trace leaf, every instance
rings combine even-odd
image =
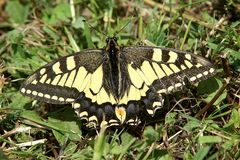
[[[187,131],[190,132],[194,129],[200,127],[201,126],[201,122],[199,121],[190,121],[192,120],[189,121],[185,124],[183,128]]]
[[[60,39],[59,34],[58,36],[58,32],[57,34],[54,30],[47,26],[44,26],[43,29],[48,35],[56,41],[59,41]]]
[[[222,138],[218,136],[200,136],[198,140],[198,141],[200,144],[209,143],[218,143],[222,142]]]
[[[208,79],[200,82],[197,88],[197,93],[200,94],[211,94],[216,92],[220,87],[220,86],[222,83],[221,81],[215,78],[210,78]]]
[[[74,142],[70,141],[69,143],[69,134],[65,134],[60,132],[56,130],[52,130],[54,135],[54,136],[60,145],[64,152],[64,155],[68,156],[74,153],[77,147],[77,146]]]
[[[46,120],[45,120],[41,117],[34,111],[25,110],[21,113],[21,117],[32,121],[39,124],[47,127],[61,132],[66,134],[67,132],[69,135],[73,134],[81,134],[81,132],[78,132],[74,133],[73,131],[66,129],[67,127],[66,128],[60,127],[58,126],[62,124],[62,120],[60,123],[59,121],[55,122],[51,121],[49,122]],[[78,136],[80,135],[76,135]],[[70,135],[69,137],[71,137]]]
[[[53,10],[53,16],[55,16],[58,20],[67,21],[68,21],[71,16],[70,4],[66,3],[61,3],[57,5]]]
[[[54,129],[53,132],[56,138],[61,145],[63,145],[65,142],[67,136],[70,140],[76,141],[79,141],[81,138],[81,132],[78,125],[77,125],[76,121],[73,121],[61,120],[50,117],[48,117],[48,124],[53,125],[54,125]]]
[[[225,143],[221,146],[225,149],[230,150],[233,148],[231,147],[238,146],[240,143],[240,136],[238,132],[237,134],[233,135],[235,134],[232,134],[229,140],[225,141]]]
[[[176,122],[176,118],[177,114],[176,112],[171,112],[166,115],[168,116],[165,116],[165,124],[170,124],[168,125],[173,124]]]
[[[71,45],[74,51],[75,52],[79,52],[80,50],[77,44],[76,43],[75,38],[74,40],[73,36],[65,26],[64,28],[67,35]]]
[[[172,156],[167,153],[168,154],[161,155],[157,157],[155,158],[159,160],[172,160]],[[159,158],[160,159],[158,159],[158,158]]]
[[[204,158],[208,153],[210,149],[210,146],[206,146],[202,148],[201,148],[193,158],[193,160],[203,160]]]
[[[150,144],[158,140],[159,140],[159,133],[150,126],[148,127],[146,127],[143,134],[146,139],[147,137],[147,142]]]
[[[11,43],[15,43],[16,44],[20,43],[24,36],[22,32],[23,31],[21,31],[17,29],[13,30],[7,33],[7,40],[11,42]]]
[[[53,8],[46,8],[44,13],[43,20],[45,22],[49,24],[54,25],[62,21],[65,22],[69,22],[70,20],[71,14],[70,5],[67,3],[61,3],[56,6],[56,7],[52,9]]]
[[[214,24],[218,21],[212,16],[208,14],[210,13],[207,12],[202,12],[201,15],[202,16],[204,21],[210,23]]]
[[[78,29],[82,28],[80,29],[84,29],[84,25],[85,21],[84,23],[85,18],[81,17],[77,17],[75,21],[72,25],[74,28]]]
[[[236,52],[229,52],[228,57],[230,65],[232,65],[236,71],[240,72],[240,52],[234,51]]]
[[[117,143],[116,139],[112,144],[111,142],[110,148],[111,146],[110,150],[110,153],[117,155],[121,155],[122,157],[126,152],[127,154],[127,152],[134,143],[136,140],[136,138],[125,132],[121,135],[122,144],[121,142],[121,144]],[[117,134],[116,137],[118,137]]]
[[[50,124],[49,126],[47,122],[48,121],[46,121],[41,117],[34,111],[25,110],[21,113],[21,117],[32,121],[38,123],[38,124],[46,126],[51,128]]]
[[[24,107],[26,104],[31,102],[31,99],[27,97],[24,97],[24,96],[19,93],[21,92],[14,92],[10,94],[9,95],[9,99],[10,97],[12,101],[11,102],[8,107],[15,109],[24,109]]]
[[[77,144],[71,141],[72,142],[68,143],[64,150],[64,154],[67,156],[73,156],[71,155],[75,153],[78,146]]]
[[[0,150],[0,159],[3,160],[8,160],[7,156],[6,156],[2,150]]]
[[[10,21],[13,23],[20,24],[24,24],[27,20],[27,18],[29,10],[29,5],[23,5],[17,0],[12,0],[7,2],[6,9],[5,9],[9,16]]]
[[[88,26],[85,22],[84,24],[84,34],[87,41],[88,48],[94,48],[94,43],[93,45],[91,34]]]
[[[235,70],[236,69],[239,73],[240,71],[240,52],[238,51],[236,51],[230,48],[223,48],[223,47],[216,44],[208,41],[207,43],[208,43],[209,48],[213,49],[214,50],[221,50],[221,52],[226,53],[228,53],[229,64],[233,66]]]
[[[233,109],[231,115],[230,119],[228,123],[228,125],[232,125],[236,128],[240,128],[240,113],[235,109]],[[227,125],[223,126],[226,127],[226,126]]]
[[[48,118],[48,124],[53,125],[54,125],[54,129],[53,132],[55,132],[54,130],[60,131],[61,133],[62,134],[65,136],[67,135],[69,139],[75,141],[79,141],[81,138],[81,131],[79,128],[78,120],[77,117],[74,116],[75,114],[72,108],[68,107],[70,108],[65,109],[64,111],[51,113]],[[63,144],[65,142],[63,141],[59,141],[59,143]],[[62,136],[61,135],[57,135],[60,136]],[[60,137],[58,138],[62,139]],[[65,137],[64,138],[65,140]]]
[[[197,88],[198,95],[199,94],[208,94],[208,95],[205,99],[206,102],[210,102],[216,94],[218,89],[220,89],[221,88],[223,84],[221,80],[216,78],[209,78],[208,80],[200,82]],[[217,105],[225,99],[227,95],[227,91],[225,89],[224,91],[218,98],[214,103],[214,105]]]

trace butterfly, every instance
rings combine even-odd
[[[82,120],[86,120],[86,126],[91,127],[138,125],[141,121],[139,114],[145,112],[153,117],[157,110],[163,107],[164,101],[163,95],[179,91],[186,85],[184,79],[188,79],[189,82],[194,83],[207,79],[215,75],[216,71],[211,63],[205,59],[201,57],[191,53],[173,49],[167,48],[148,46],[131,46],[127,47],[117,45],[117,37],[110,37],[106,39],[106,47],[99,49],[93,49],[85,50],[75,54],[66,56],[49,63],[39,69],[26,79],[19,91],[24,95],[49,103],[56,104],[71,104],[77,114]]]

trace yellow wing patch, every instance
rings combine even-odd
[[[74,69],[76,67],[76,63],[74,59],[74,56],[69,56],[71,57],[67,57],[66,62],[67,69],[70,70]]]
[[[142,64],[141,69],[143,72],[146,77],[147,75],[147,78],[150,86],[154,80],[158,79],[158,78],[150,64],[149,61],[144,61]]]
[[[41,78],[39,82],[42,83],[44,83],[45,82],[47,78],[47,74],[44,74]]]
[[[163,61],[162,60],[162,50],[158,48],[154,48],[153,51],[152,61],[153,60],[159,62]]]
[[[87,70],[83,67],[80,67],[78,70],[77,74],[73,83],[72,86],[73,87],[79,90],[79,91],[83,91],[81,89],[81,84],[85,78],[87,74]]]
[[[52,67],[52,70],[56,73],[54,74],[58,74],[63,73],[60,68],[60,62],[56,62]]]
[[[72,70],[69,76],[68,77],[67,82],[66,80],[65,86],[70,87],[72,87],[76,73],[76,70]]]
[[[61,77],[61,75],[57,75],[53,80],[51,83],[53,85],[57,85]]]
[[[162,67],[167,76],[171,75],[173,72],[166,64],[161,64]]]
[[[102,87],[103,79],[103,74],[102,65],[99,67],[98,67],[96,71],[92,74],[91,79],[91,83],[90,87],[94,93],[98,93],[101,87]]]
[[[130,65],[132,64],[128,64],[128,70],[131,82],[133,83],[135,87],[140,88],[142,85],[144,81],[143,80],[139,75],[135,69]]]
[[[66,73],[60,78],[62,79],[58,82],[58,86],[64,86],[66,81],[68,77],[68,73]]]
[[[160,79],[166,76],[166,75],[162,69],[161,69],[157,63],[153,62],[152,64],[154,69],[157,74],[158,78]]]
[[[173,63],[177,60],[178,56],[177,53],[176,53],[172,51],[171,51],[168,53],[170,57],[168,61],[168,63]]]

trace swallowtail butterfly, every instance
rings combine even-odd
[[[203,58],[194,54],[173,49],[163,48],[159,47],[145,46],[119,47],[115,37],[111,37],[106,39],[107,45],[102,49],[93,49],[87,50],[71,55],[66,56],[47,64],[28,77],[22,85],[20,90],[22,94],[48,103],[57,104],[71,104],[75,110],[76,114],[82,119],[87,120],[87,126],[92,127],[132,125],[137,125],[141,122],[139,115],[145,112],[154,117],[156,110],[162,107],[164,102],[163,94],[167,94],[181,90],[185,83],[184,79],[188,78],[189,82],[195,83],[213,76],[216,72],[212,64]]]

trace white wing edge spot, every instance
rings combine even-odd
[[[197,78],[201,78],[203,76],[200,72],[200,74],[197,74]]]
[[[147,111],[149,115],[153,115],[154,114],[154,110],[150,109],[147,109]]]
[[[64,101],[65,99],[62,97],[61,96],[58,100],[60,101]]]
[[[45,98],[50,99],[51,97],[49,94],[45,94],[44,96]]]
[[[168,89],[168,92],[171,92],[174,88],[174,86],[169,86],[171,87],[168,87],[167,91]]]
[[[25,93],[26,91],[25,87],[24,89],[23,87],[21,90],[22,93]]]
[[[212,73],[216,70],[213,68],[212,68],[208,71],[211,73]]]
[[[97,117],[93,115],[94,116],[89,117],[89,121],[94,121],[98,122],[98,121]]]
[[[43,93],[39,92],[38,95],[39,97],[43,97],[44,96]]]
[[[177,88],[182,86],[182,83],[176,83],[175,86]]]
[[[26,92],[27,94],[31,94],[32,91],[28,89]]]
[[[189,60],[191,60],[191,55],[190,54],[186,54],[185,57],[186,58]]]
[[[37,96],[38,92],[36,91],[32,91],[32,94],[35,96]]]
[[[204,71],[203,73],[205,76],[208,75],[208,71]]]
[[[80,113],[79,116],[80,118],[87,117],[88,116],[88,112],[86,111],[84,111]]]
[[[43,75],[46,71],[45,67],[44,69],[43,67],[40,71],[40,74]]]
[[[160,89],[162,90],[157,91],[157,93],[166,93],[168,91],[165,89]]]
[[[162,103],[158,101],[157,101],[153,103],[153,107],[155,108],[157,106],[162,106]]]
[[[190,78],[190,82],[191,80],[192,82],[196,80],[197,78],[194,76]]]
[[[59,98],[56,96],[52,96],[51,99],[56,100]]]
[[[66,101],[67,102],[73,102],[75,100],[71,98],[67,98]]]
[[[80,108],[80,104],[78,103],[74,103],[73,106],[74,109],[76,109]]]

